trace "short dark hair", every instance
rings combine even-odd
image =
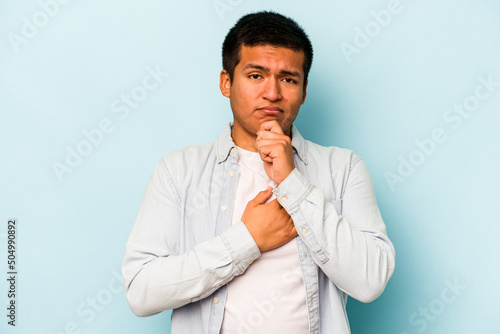
[[[230,30],[226,36],[222,48],[222,63],[223,67],[228,73],[231,80],[233,80],[234,70],[237,65],[241,60],[240,51],[243,45],[251,47],[262,45],[268,45],[288,48],[297,51],[303,51],[305,55],[303,66],[304,76],[304,84],[307,79],[312,62],[313,54],[312,44],[304,30],[297,22],[290,18],[275,12],[267,11],[262,11],[242,16]]]

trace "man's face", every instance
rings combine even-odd
[[[264,45],[254,47],[242,46],[240,52],[240,61],[235,68],[232,83],[226,70],[221,70],[220,85],[222,94],[230,99],[231,106],[234,118],[234,127],[232,135],[234,142],[242,148],[255,151],[254,142],[261,123],[265,121],[276,120],[280,125],[285,134],[290,135],[291,126],[297,115],[300,107],[305,100],[307,82],[304,83],[303,61],[305,56],[303,52],[280,47],[274,47],[270,45]]]

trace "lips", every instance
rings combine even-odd
[[[283,111],[281,108],[269,106],[267,106],[257,109],[263,113],[263,114],[268,115],[274,115],[272,116],[278,115],[284,112]]]

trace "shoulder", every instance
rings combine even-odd
[[[353,151],[349,149],[332,146],[323,146],[306,140],[307,154],[307,163],[306,170],[308,170],[308,174],[324,192],[330,194],[330,198],[340,199],[344,197],[346,190],[350,184],[358,184],[361,177],[365,178],[360,182],[365,182],[364,179],[369,175],[366,166],[360,157]]]
[[[166,188],[180,200],[186,186],[192,183],[201,183],[203,177],[213,169],[216,164],[215,160],[214,141],[208,143],[188,146],[172,151],[161,158],[154,170],[152,179],[160,181],[163,185]]]
[[[162,157],[162,161],[169,162],[167,163],[174,162],[180,162],[186,160],[196,159],[198,157],[204,157],[208,156],[214,152],[215,146],[215,140],[210,142],[201,144],[187,146],[182,148],[180,148],[168,153]]]
[[[346,171],[348,172],[357,165],[361,158],[355,154],[352,150],[335,146],[323,146],[305,139],[302,136],[294,125],[292,128],[292,144],[302,160],[308,165],[310,164],[315,167],[318,167],[322,170],[329,167],[330,170],[341,171]]]
[[[348,171],[352,170],[362,159],[352,150],[335,146],[323,146],[308,140],[304,140],[304,145],[306,149],[307,153],[307,159],[312,163],[316,163],[327,164],[332,167],[335,166],[335,169],[344,169]]]
[[[204,165],[217,158],[215,150],[216,141],[206,143],[188,146],[172,151],[161,158],[160,163],[161,165],[170,170],[180,171],[192,168],[200,165]]]
[[[178,149],[167,154],[160,161],[168,167],[183,168],[188,168],[203,166],[215,163],[218,157],[226,155],[230,148],[234,146],[231,136],[231,123],[225,126],[223,131],[216,140],[201,144],[188,146]]]

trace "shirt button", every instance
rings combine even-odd
[[[219,160],[224,160],[224,156],[220,156]]]
[[[219,301],[219,298],[218,297],[214,297],[213,300],[213,301],[216,305]]]
[[[235,173],[234,171],[230,171],[229,174],[230,177],[232,177],[236,174]]]
[[[281,199],[282,202],[285,203],[286,203],[287,199],[287,196],[283,196]]]
[[[308,231],[306,227],[303,227],[301,231],[302,231],[303,234],[307,234]]]
[[[223,205],[222,207],[221,205],[221,209],[223,212],[227,211],[227,206]]]
[[[233,148],[232,147],[230,151],[232,155],[233,154],[235,153],[235,149]]]
[[[249,265],[250,265],[255,261],[251,260],[249,261]]]

